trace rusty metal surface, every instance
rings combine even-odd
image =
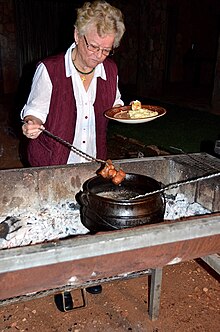
[[[98,280],[120,274],[123,279],[123,274],[133,271],[140,271],[150,267],[153,268],[162,267],[168,264],[173,264],[217,252],[219,249],[220,235],[215,236],[209,237],[177,242],[145,248],[114,254],[104,255],[67,262],[60,263],[33,268],[26,269],[14,272],[4,273],[0,275],[0,285],[1,283],[0,299],[8,298],[40,291],[47,289],[56,288],[66,285],[70,288],[77,288],[89,280]]]
[[[48,265],[80,259],[115,253],[122,252],[172,243],[191,240],[220,234],[220,213],[211,215],[205,215],[197,217],[193,217],[177,222],[178,221],[165,222],[126,229],[101,233],[101,232],[94,235],[88,235],[76,236],[70,239],[65,239],[61,241],[57,241],[8,249],[0,251],[0,269],[1,273],[40,266]]]
[[[159,267],[213,254],[220,252],[220,218],[218,213],[217,215],[207,215],[203,217],[189,218],[185,221],[178,223],[164,223],[157,226],[152,225],[135,229],[99,234],[91,237],[85,236],[77,237],[73,240],[65,240],[55,243],[48,243],[13,249],[0,250],[0,282],[1,286],[0,299],[4,299],[67,285],[73,288],[77,288],[87,282],[118,275],[122,277],[129,272]],[[0,217],[7,216],[20,209],[40,208],[48,203],[66,200],[73,200],[85,181],[95,175],[100,165],[93,163],[82,164],[67,166],[6,170],[0,171],[0,182],[1,186],[0,197]],[[120,167],[126,172],[147,175],[166,185],[174,182],[181,181],[204,174],[204,170],[199,170],[180,156],[157,157],[119,161],[115,162],[116,166]],[[215,212],[220,210],[219,180],[213,179],[207,182],[189,185],[178,189],[189,197],[192,202],[197,201],[205,207]],[[220,168],[220,160],[214,159],[215,167]],[[205,160],[213,161],[212,157],[205,155]]]
[[[60,294],[61,292],[70,291],[78,289],[84,289],[88,287],[116,281],[132,279],[145,276],[151,276],[161,269],[159,268],[155,269],[149,269],[135,272],[127,273],[125,274],[127,275],[120,276],[122,275],[117,275],[107,278],[105,277],[101,279],[97,280],[91,280],[81,284],[80,287],[70,286],[72,285],[66,285],[56,288],[48,288],[44,290],[37,292],[27,293],[24,295],[19,296],[10,298],[7,298],[3,300],[0,300],[0,307],[9,304],[24,301],[34,300],[35,299],[40,298],[51,295],[52,294]],[[152,285],[152,282],[150,282],[150,287],[149,292],[151,288],[152,290],[153,292],[154,290],[156,285]],[[160,292],[160,289],[156,289],[155,292]]]
[[[117,275],[122,275],[135,271],[140,271],[149,268],[156,268],[212,254],[220,251],[220,213],[215,216],[207,216],[188,218],[180,222],[173,223],[163,223],[156,225],[151,225],[124,230],[102,233],[95,235],[76,238],[75,240],[66,240],[56,243],[29,246],[25,248],[19,248],[8,250],[3,250],[0,254],[1,271],[0,278],[1,287],[0,294],[0,299],[3,299],[67,285],[73,288],[81,287],[80,285],[89,281],[102,279]]]

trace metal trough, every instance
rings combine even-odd
[[[94,284],[146,274],[151,274],[154,282],[151,289],[150,310],[150,315],[153,320],[158,316],[159,293],[155,286],[160,286],[162,267],[196,258],[209,256],[220,252],[220,180],[216,178],[181,186],[171,190],[171,194],[176,191],[183,192],[193,202],[198,202],[206,208],[212,210],[211,214],[189,217],[176,221],[166,221],[162,223],[89,235],[74,236],[70,238],[15,248],[0,250],[0,304],[6,304],[15,301],[38,297],[63,290],[88,287]],[[73,200],[85,181],[94,175],[99,166],[96,162],[68,166],[4,170],[0,171],[0,216],[7,216],[20,209],[41,208],[46,204],[54,202],[59,202],[65,199]],[[199,154],[157,157],[114,161],[115,165],[122,168],[126,172],[142,174],[149,176],[166,185],[220,171],[220,160],[206,154]]]

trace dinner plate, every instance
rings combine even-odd
[[[157,119],[162,116],[166,114],[166,110],[163,108],[159,106],[147,105],[142,105],[141,109],[147,109],[152,111],[156,111],[158,114],[156,115],[144,118],[130,118],[129,114],[129,110],[131,110],[131,105],[127,106],[117,107],[115,107],[105,111],[104,114],[108,119],[114,120],[122,123],[131,124],[138,124],[148,122]]]

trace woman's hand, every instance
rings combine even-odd
[[[22,127],[22,131],[25,136],[32,139],[36,139],[39,136],[43,129],[45,129],[43,125],[41,120],[33,116],[29,116],[29,115],[25,117],[23,121],[25,122]]]

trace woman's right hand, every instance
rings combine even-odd
[[[23,121],[25,122],[22,127],[22,131],[25,136],[31,139],[36,139],[41,133],[43,129],[45,129],[43,125],[41,120],[33,116],[26,116]]]

